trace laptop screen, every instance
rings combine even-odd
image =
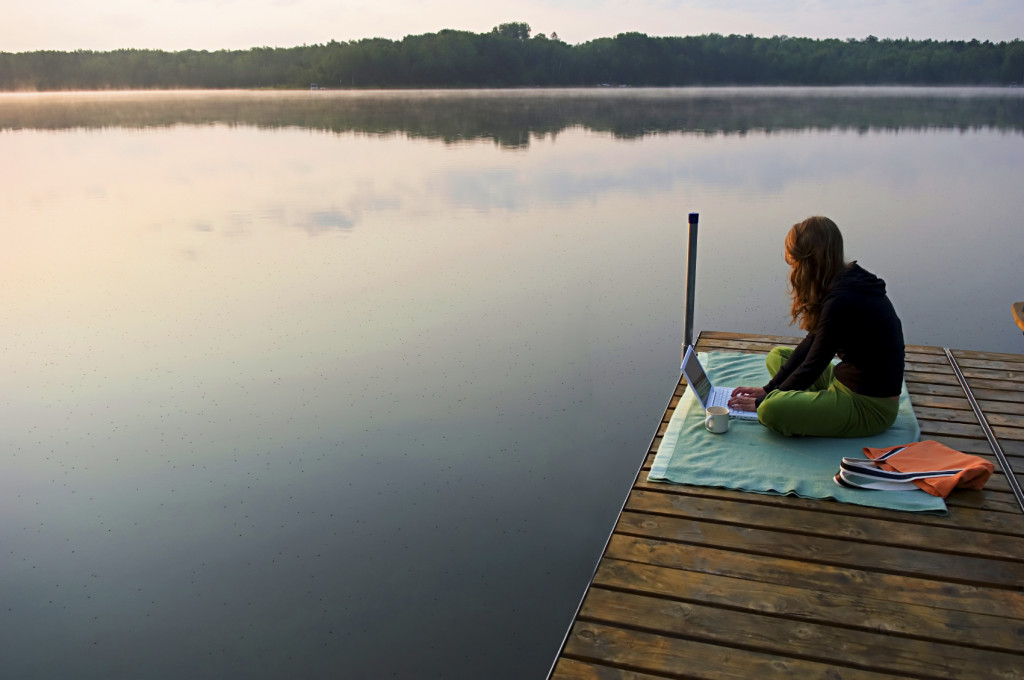
[[[707,403],[711,391],[712,385],[703,370],[692,348],[688,348],[684,361],[682,369],[688,383],[694,390],[703,405]]]

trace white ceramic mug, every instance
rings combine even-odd
[[[705,428],[712,433],[721,434],[728,431],[730,418],[728,408],[723,406],[713,406],[706,409]]]

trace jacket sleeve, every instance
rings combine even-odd
[[[826,301],[823,305],[816,331],[808,334],[795,350],[789,359],[764,388],[767,393],[776,389],[783,390],[804,390],[811,386],[821,375],[838,352],[841,333],[837,327],[837,301],[834,299]]]
[[[796,368],[802,364],[810,349],[814,341],[815,333],[808,333],[794,350],[790,357],[786,362],[764,387],[765,392],[769,393],[774,390],[791,375]]]

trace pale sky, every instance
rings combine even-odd
[[[947,40],[951,39],[1005,41],[1024,37],[1024,0],[315,0],[0,0],[0,52],[89,49],[148,48],[168,50],[199,49],[244,49],[260,46],[286,47],[376,37],[395,39],[449,28],[483,33],[500,23],[518,21],[529,23],[535,34],[556,32],[561,39],[572,44],[634,30],[654,36],[684,36],[710,33],[849,38],[879,37]]]

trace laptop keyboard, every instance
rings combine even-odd
[[[708,406],[720,406],[729,407],[728,402],[731,395],[731,390],[716,388],[711,391],[708,400]]]
[[[728,401],[731,397],[732,390],[728,388],[714,388],[708,396],[708,406],[722,406],[730,409],[730,417],[753,420],[757,419],[756,412],[750,411],[742,411],[729,407]]]

